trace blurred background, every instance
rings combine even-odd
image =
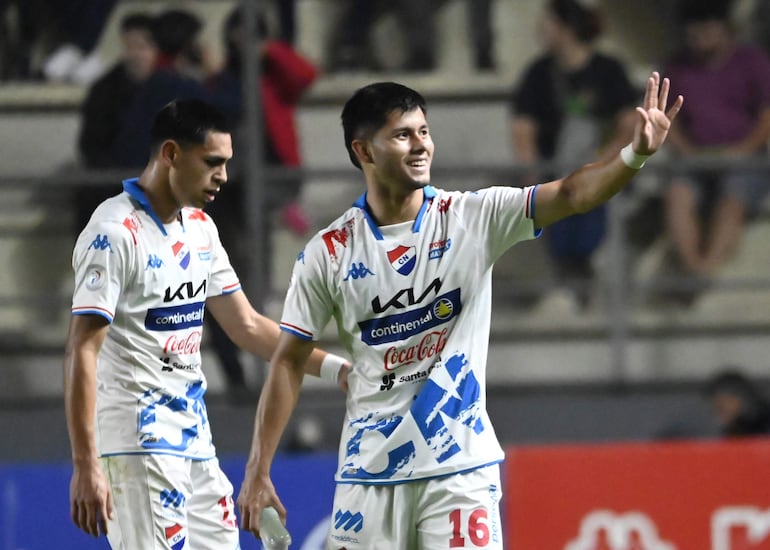
[[[32,527],[41,502],[27,497],[46,479],[46,506],[66,526],[69,448],[62,405],[61,361],[73,285],[70,258],[75,238],[98,201],[120,191],[120,179],[137,175],[147,156],[141,145],[142,115],[161,98],[183,92],[214,98],[238,126],[230,180],[212,211],[248,294],[259,309],[278,320],[293,261],[311,234],[327,225],[364,190],[362,178],[345,154],[339,117],[343,103],[356,88],[376,80],[395,80],[420,90],[428,101],[431,130],[436,146],[432,183],[440,188],[470,190],[493,185],[520,186],[543,180],[616,150],[630,140],[628,114],[641,99],[646,79],[653,69],[681,76],[678,91],[694,85],[693,104],[686,102],[678,138],[646,165],[631,185],[596,217],[568,227],[548,229],[540,239],[515,246],[498,262],[487,380],[490,413],[501,441],[513,449],[545,444],[594,444],[715,439],[727,434],[724,408],[712,397],[715,380],[726,372],[747,380],[763,419],[770,355],[770,169],[767,146],[770,129],[770,11],[767,0],[702,1],[700,12],[685,0],[597,0],[574,2],[538,0],[426,0],[398,1],[296,0],[256,1],[257,21],[246,23],[234,14],[235,0],[0,0],[0,372],[1,550],[43,548]],[[204,349],[209,411],[220,456],[233,461],[232,481],[239,481],[265,366],[223,344],[216,327],[209,327]],[[315,380],[308,380],[282,450],[292,460],[315,456],[331,473],[344,407],[344,395]],[[697,71],[714,72],[732,64],[735,51],[745,52],[721,90],[698,87]],[[157,89],[157,70],[175,73],[177,88]],[[238,38],[250,27],[255,33],[253,51],[243,51]],[[321,346],[341,353],[331,325]],[[72,530],[73,547],[86,548],[84,538]],[[244,87],[242,76],[256,78]]]

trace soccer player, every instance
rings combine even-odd
[[[567,216],[597,207],[623,188],[664,141],[683,100],[679,96],[667,110],[669,83],[654,72],[648,80],[643,106],[638,107],[633,141],[610,159],[586,165],[567,177],[527,188],[494,187],[466,193],[445,191],[429,186],[434,145],[426,119],[426,104],[421,94],[397,83],[380,82],[360,89],[347,102],[342,113],[345,144],[352,163],[363,171],[367,191],[346,212],[309,242],[295,264],[281,322],[282,332],[258,406],[252,446],[238,502],[243,527],[259,537],[259,513],[270,504],[286,515],[270,477],[271,462],[301,388],[304,363],[328,319],[333,317],[355,365],[348,375],[347,411],[341,438],[331,527],[326,544],[328,549],[391,549],[502,548],[499,502],[502,495],[499,466],[504,457],[485,409],[485,378],[491,302],[491,272],[494,261],[515,242],[536,237],[539,229]]]
[[[218,465],[204,401],[207,383],[201,368],[200,348],[205,305],[236,344],[255,355],[268,359],[278,344],[279,326],[252,309],[221,245],[214,222],[201,209],[215,197],[227,180],[226,164],[232,155],[231,137],[221,113],[200,100],[179,100],[166,105],[153,120],[151,157],[140,177],[123,181],[124,192],[101,203],[78,239],[73,252],[75,287],[64,365],[65,406],[74,467],[71,483],[71,513],[74,524],[93,536],[106,533],[112,548],[149,549],[238,549],[239,535],[232,497],[233,487]],[[306,365],[308,373],[318,375],[322,365],[336,376],[346,363],[342,358],[314,351]]]

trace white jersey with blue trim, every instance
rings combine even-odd
[[[185,208],[173,223],[164,224],[152,210],[136,179],[124,180],[124,192],[103,202],[95,211],[76,242],[73,254],[75,281],[72,315],[92,314],[101,315],[111,323],[97,361],[97,392],[96,439],[100,456],[130,453],[166,453],[196,459],[210,459],[215,454],[204,399],[207,383],[201,368],[200,347],[206,297],[230,293],[240,289],[240,283],[221,244],[215,224],[201,209]]]
[[[428,186],[423,189],[424,201],[416,221],[378,228],[366,209],[365,194],[350,209],[310,241],[295,263],[281,321],[281,329],[306,339],[318,339],[331,316],[335,318],[341,340],[353,360],[336,477],[338,482],[380,484],[429,478],[465,471],[501,461],[504,456],[486,412],[486,367],[491,309],[491,273],[494,262],[514,243],[536,237],[532,212],[535,188],[494,187],[474,192],[448,192]]]

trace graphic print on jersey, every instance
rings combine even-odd
[[[480,435],[486,429],[481,419],[480,403],[481,387],[472,370],[466,369],[467,361],[463,354],[448,357],[440,367],[448,376],[428,378],[416,396],[409,412],[421,435],[436,462],[441,464],[462,450],[453,433],[457,433],[458,426]],[[388,479],[399,473],[405,473],[410,462],[416,455],[416,446],[414,440],[407,441],[387,452],[387,465],[379,472],[370,472],[356,465],[364,438],[373,436],[388,439],[395,434],[401,434],[399,427],[408,420],[403,417],[395,415],[372,424],[371,420],[376,413],[372,413],[366,417],[352,420],[349,425],[357,430],[346,444],[346,461],[341,470],[342,478],[363,480]],[[386,376],[383,380],[383,389],[390,390],[392,380]]]
[[[203,399],[205,391],[201,381],[189,384],[185,397],[173,396],[160,389],[148,390],[141,396],[138,426],[140,442],[143,448],[148,449],[171,451],[186,451],[208,424],[206,409]],[[197,417],[197,424],[189,427],[182,427],[177,424],[178,417],[174,413],[190,411]]]

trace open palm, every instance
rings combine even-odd
[[[664,142],[673,121],[682,107],[684,100],[682,96],[678,96],[672,106],[666,111],[670,86],[668,78],[661,79],[658,72],[653,72],[647,82],[643,106],[635,108],[639,116],[635,127],[632,148],[638,155],[650,155],[656,152]]]

